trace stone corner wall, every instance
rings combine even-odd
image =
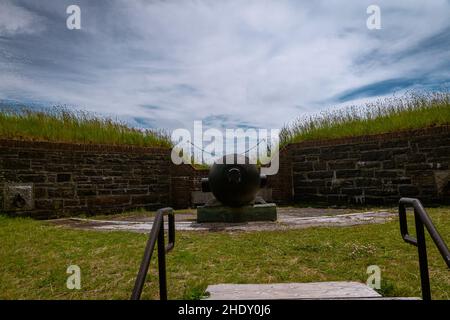
[[[292,170],[292,149],[288,146],[280,150],[279,155],[279,168],[277,174],[268,176],[268,181],[267,188],[271,190],[272,196],[272,200],[278,204],[288,204],[292,203],[294,195],[293,179]]]
[[[52,218],[82,214],[115,213],[139,208],[154,209],[169,205],[170,201],[170,188],[169,151],[165,149],[124,146],[86,145],[80,144],[0,140],[0,211],[13,215],[24,215],[39,218]]]
[[[208,176],[209,170],[207,169],[197,169],[192,166],[187,164],[177,165],[171,164],[171,185],[172,189],[171,194],[171,206],[176,209],[191,208],[195,206],[192,200],[192,191],[201,191],[201,179]]]
[[[113,146],[7,140],[0,140],[0,212],[18,216],[31,216],[37,218],[53,218],[84,214],[106,214],[142,208],[152,210],[167,206],[178,208],[194,207],[193,192],[201,190],[201,178],[208,176],[208,170],[198,170],[189,165],[175,165],[170,161],[170,149],[144,148],[128,146]],[[450,204],[450,125],[430,128],[369,136],[319,141],[310,141],[288,145],[280,151],[280,164],[278,174],[267,177],[272,200],[278,204],[298,203],[311,201],[328,204],[394,204],[403,196],[416,197],[427,204]]]
[[[353,138],[322,141],[310,141],[286,146],[290,150],[294,202],[311,201],[330,204],[343,203],[368,204],[390,204],[397,203],[400,197],[416,197],[425,203],[430,204],[449,203],[450,193],[450,172],[449,168],[450,156],[450,125],[437,127]]]

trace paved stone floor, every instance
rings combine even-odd
[[[176,214],[176,229],[184,231],[266,231],[277,230],[298,229],[319,226],[346,226],[375,223],[382,223],[393,219],[397,214],[391,210],[379,210],[375,211],[359,212],[349,209],[328,209],[308,208],[280,207],[278,210],[278,221],[274,222],[221,223],[197,223],[195,220],[195,211]],[[50,223],[74,228],[102,231],[130,231],[134,232],[147,233],[151,230],[153,223],[153,216],[120,216],[114,217],[113,215],[105,219],[95,219],[73,218],[51,220]]]

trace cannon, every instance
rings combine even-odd
[[[233,163],[226,165],[226,155],[222,159],[214,164],[210,169],[208,178],[202,178],[202,192],[212,192],[215,198],[224,205],[232,207],[238,207],[250,204],[255,202],[258,190],[266,185],[268,178],[264,175],[260,175],[259,171],[256,165],[249,163],[249,159],[243,156],[234,154],[232,155]]]
[[[260,174],[260,170],[255,164],[251,164],[248,158],[242,155],[233,154],[224,156],[214,163],[210,169],[208,178],[202,178],[202,192],[212,192],[214,199],[205,205],[197,208],[197,222],[236,222],[249,221],[276,220],[276,208],[275,204],[265,202],[262,198],[257,196],[259,189],[265,187],[267,183],[267,177]]]

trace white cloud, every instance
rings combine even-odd
[[[61,25],[56,23],[44,44],[30,38],[30,47],[22,47],[20,53],[28,53],[32,45],[33,53],[28,56],[30,63],[16,64],[8,76],[0,80],[0,91],[7,97],[10,92],[40,100],[70,104],[98,112],[116,115],[128,119],[135,117],[148,119],[154,126],[170,128],[190,127],[193,121],[223,115],[215,120],[232,127],[243,123],[268,128],[279,127],[304,112],[310,112],[324,107],[343,92],[390,79],[435,77],[436,81],[450,78],[449,72],[439,67],[443,63],[450,63],[447,49],[429,51],[421,43],[450,27],[448,16],[450,5],[448,1],[438,0],[424,4],[420,1],[379,1],[382,17],[382,29],[370,31],[366,27],[366,8],[371,3],[358,0],[346,1],[344,6],[342,1],[238,1],[147,1],[113,2],[107,7],[91,6],[91,2],[80,2],[82,13],[82,31],[70,33],[65,29],[64,7],[61,11]],[[9,29],[26,30],[27,18],[22,18],[22,24]],[[46,2],[53,14],[56,10],[51,2]]]
[[[15,5],[11,1],[5,0],[0,3],[0,35],[30,34],[42,31],[44,27],[42,24],[42,19],[38,16],[27,10]]]

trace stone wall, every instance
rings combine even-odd
[[[170,180],[170,155],[168,149],[86,145],[76,144],[0,140],[0,206],[3,212],[19,215],[27,215],[38,218],[50,218],[74,215],[82,213],[88,214],[111,213],[139,208],[156,209],[170,204],[171,191]],[[14,199],[16,193],[23,195]]]
[[[279,169],[277,174],[275,175],[268,176],[268,181],[267,188],[271,189],[272,200],[278,204],[287,204],[292,203],[293,198],[294,194],[293,184],[292,165],[292,156],[291,147],[280,150],[279,161]]]
[[[280,167],[277,175],[269,176],[267,188],[271,190],[271,199],[278,204],[286,204],[312,202],[330,205],[339,204],[396,204],[400,197],[416,197],[428,205],[450,203],[450,126],[438,126],[430,128],[348,138],[301,142],[288,145],[280,151]],[[177,193],[181,207],[193,204],[189,202],[191,191],[200,189],[199,179],[207,175],[207,171],[199,172],[191,167],[177,170],[177,174],[172,177],[172,181],[176,180],[179,185]]]
[[[0,208],[2,212],[18,215],[26,215],[38,218],[48,218],[87,214],[112,213],[141,208],[154,209],[166,206],[185,208],[194,206],[193,191],[201,190],[201,178],[208,176],[208,170],[197,170],[189,165],[174,166],[170,159],[170,150],[166,149],[39,142],[0,140]],[[416,197],[428,204],[450,203],[450,125],[425,129],[344,139],[304,142],[289,145],[280,151],[280,167],[277,175],[269,176],[268,185],[273,201],[279,204],[310,202],[332,204],[396,204],[401,196]]]
[[[450,196],[449,188],[450,134],[450,126],[442,126],[433,128],[336,140],[320,141],[311,141],[288,145],[287,149],[291,159],[294,202],[311,201],[332,204],[341,203],[378,204],[397,203],[400,197],[416,197],[427,204],[448,203]]]
[[[199,170],[190,165],[177,165],[171,164],[171,174],[172,198],[171,205],[176,209],[194,207],[192,196],[192,191],[201,191],[201,179],[208,176],[209,170],[207,169],[201,169]]]

